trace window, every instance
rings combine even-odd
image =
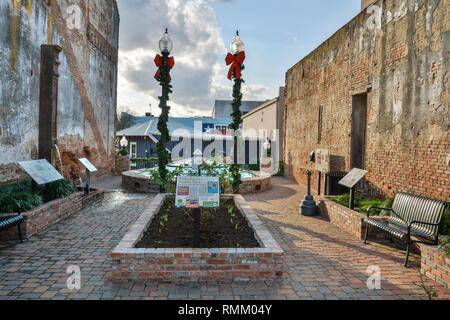
[[[137,157],[137,143],[135,142],[130,142],[130,158],[132,159],[136,159]],[[132,166],[136,166],[136,163],[132,162],[131,165]]]
[[[321,106],[319,107],[318,118],[318,138],[317,143],[319,144],[321,143],[322,135],[323,116],[323,106]]]

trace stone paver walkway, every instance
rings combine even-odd
[[[414,283],[420,281],[418,269],[419,257],[413,255],[411,261],[412,267],[406,270],[402,266],[404,251],[393,248],[383,243],[372,243],[366,247],[361,241],[346,233],[321,218],[309,218],[298,215],[298,206],[304,194],[305,189],[283,178],[274,178],[272,191],[260,194],[245,196],[286,252],[284,280],[277,282],[247,284],[243,283],[218,284],[214,283],[114,283],[109,280],[108,272],[111,266],[110,252],[118,243],[129,227],[151,201],[154,196],[129,194],[119,191],[107,192],[104,201],[75,214],[64,221],[29,239],[23,244],[1,241],[0,246],[0,299],[200,299],[412,299],[426,299],[425,292]],[[68,275],[65,270],[72,265],[78,265],[81,269],[81,290],[68,290],[66,283]],[[371,265],[378,265],[381,270],[381,290],[368,290],[366,284],[368,276],[366,269]],[[435,286],[440,298],[450,299],[450,291],[430,280],[425,280],[427,285]],[[102,187],[107,188],[108,182]]]

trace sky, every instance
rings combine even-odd
[[[171,73],[173,92],[170,96],[170,117],[211,116],[215,99],[231,100],[232,82],[226,78],[228,70],[224,60],[237,29],[245,45],[246,59],[243,74],[243,100],[265,100],[276,98],[280,86],[284,86],[286,71],[316,48],[360,12],[361,0],[163,0],[118,0],[120,16],[119,70],[118,87],[118,112],[128,108],[140,115],[150,111],[156,116],[160,113],[158,96],[161,95],[161,87],[153,77],[157,69],[153,60],[159,49],[158,44],[167,26],[174,47],[171,53],[176,63]]]

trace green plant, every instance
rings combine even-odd
[[[439,247],[439,250],[444,251],[447,256],[450,257],[450,238],[449,236],[445,236],[443,237],[447,239],[447,241],[442,243]]]
[[[123,149],[118,150],[116,154],[116,156],[127,156],[128,154],[128,153],[127,149],[123,148]]]
[[[174,170],[168,171],[163,179],[160,175],[160,171],[156,169],[149,169],[148,173],[149,172],[151,180],[156,184],[162,187],[165,192],[171,193],[175,194],[175,188],[174,183],[176,182],[176,178],[181,175],[182,175],[186,166],[179,166],[181,167],[176,167]]]
[[[62,179],[51,183],[49,183],[43,186],[39,187],[39,192],[42,196],[45,202],[49,202],[57,199],[66,197],[78,191],[76,187],[73,182],[66,179]]]
[[[43,204],[44,202],[43,197],[39,194],[33,191],[31,185],[31,181],[26,181],[28,182],[19,183],[0,187],[0,212],[7,213],[14,213],[18,211],[17,204],[19,204],[21,208],[22,212],[31,210]]]
[[[276,175],[277,176],[281,177],[284,176],[284,170],[285,170],[284,166],[284,162],[285,161],[281,160],[280,159],[278,167],[278,171]]]
[[[440,234],[444,236],[450,236],[450,208],[447,208],[444,213],[441,223],[439,231]]]
[[[393,198],[385,199],[387,200],[372,199],[366,196],[359,194],[355,194],[355,208],[359,208],[359,212],[363,214],[367,214],[367,209],[371,207],[391,208],[393,203]],[[345,194],[337,197],[331,198],[331,200],[340,204],[348,207],[349,203],[349,194]],[[389,215],[389,210],[372,209],[370,213],[372,215],[378,215],[382,216]]]
[[[427,295],[429,300],[431,300],[434,298],[438,297],[438,293],[436,291],[434,287],[430,286],[426,286],[426,285],[424,281],[422,273],[420,273],[420,277],[421,281],[418,283],[415,284],[417,285],[424,290]]]

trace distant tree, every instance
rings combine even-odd
[[[116,125],[116,131],[118,131],[126,129],[132,126],[134,121],[134,120],[138,115],[137,113],[126,106],[123,106],[119,108],[117,116],[118,119]]]

